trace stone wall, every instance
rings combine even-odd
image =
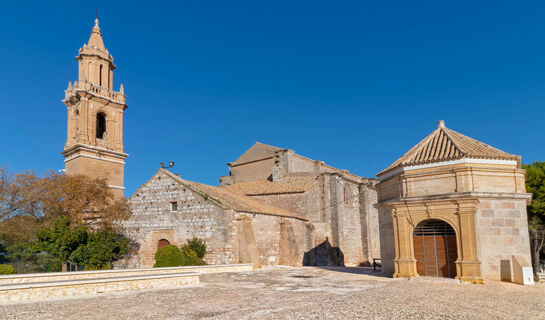
[[[260,265],[277,265],[282,262],[291,265],[302,265],[304,253],[307,249],[306,244],[306,233],[307,225],[305,221],[300,220],[269,215],[255,214],[256,215],[237,213],[237,218],[245,216],[251,219],[251,225],[256,244],[258,258]]]
[[[233,216],[232,212],[221,208],[216,204],[188,188],[184,187],[159,171],[129,199],[133,214],[127,221],[122,222],[124,233],[138,245],[138,254],[118,264],[119,267],[152,267],[155,261],[154,257],[159,240],[164,239],[175,245],[180,246],[187,240],[197,236],[207,242],[207,252],[204,259],[208,264],[223,264],[234,263],[235,259],[233,250],[235,229],[231,221]],[[178,201],[178,207],[176,212],[171,211],[171,201]]]
[[[252,264],[232,264],[228,265],[213,265],[195,266],[173,267],[152,268],[134,269],[119,269],[111,270],[89,271],[67,272],[57,272],[29,274],[4,275],[0,276],[0,285],[30,283],[47,282],[73,280],[80,280],[135,276],[159,275],[164,274],[179,273],[183,272],[190,273],[211,273],[234,272],[250,271],[254,269]]]
[[[176,273],[172,274],[136,276],[96,279],[59,281],[39,283],[29,283],[5,285],[0,286],[0,303],[11,303],[32,300],[39,300],[55,298],[64,298],[89,295],[100,293],[125,291],[158,288],[171,288],[197,284],[199,283],[199,275],[196,273]]]
[[[515,255],[521,255],[525,257],[527,261],[531,261],[527,220],[526,203],[526,199],[507,199],[503,200],[491,199],[482,199],[479,204],[476,216],[476,229],[477,243],[483,278],[493,280],[499,281],[502,274],[507,273],[513,279],[513,274],[512,257]]]

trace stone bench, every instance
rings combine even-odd
[[[0,303],[10,303],[34,300],[83,296],[101,293],[144,289],[180,287],[190,285],[194,285],[199,283],[199,273],[179,272],[175,273],[152,275],[115,277],[94,279],[64,280],[57,281],[39,282],[9,284],[0,286]]]
[[[187,272],[201,273],[208,273],[233,272],[248,271],[253,270],[253,264],[230,264],[228,265],[212,265],[196,266],[174,267],[135,269],[120,269],[96,271],[57,272],[52,273],[21,274],[0,276],[0,285],[19,283],[28,283],[47,282],[69,280],[75,280],[94,279],[127,276],[135,276],[154,275]]]

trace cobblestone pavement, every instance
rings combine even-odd
[[[201,275],[201,285],[177,289],[116,293],[111,293],[92,297],[0,306],[0,317],[4,319],[354,319],[358,318],[377,319],[545,319],[545,283],[527,287],[506,283],[491,283],[484,285],[462,284],[446,281],[423,279],[418,281],[398,280],[372,275],[371,271],[361,268],[318,268],[272,267],[249,272]]]

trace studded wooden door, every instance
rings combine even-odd
[[[433,276],[454,278],[456,275],[456,267],[455,262],[457,258],[457,250],[456,235],[454,230],[448,223],[438,220],[426,220],[417,225],[413,233],[414,243],[414,252],[417,268],[417,273],[421,276]]]

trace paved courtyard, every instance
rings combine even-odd
[[[529,287],[505,283],[492,283],[484,285],[460,284],[449,281],[442,281],[427,279],[416,281],[396,280],[375,275],[366,268],[319,268],[271,267],[255,271],[239,273],[201,275],[201,285],[177,289],[105,294],[88,298],[71,299],[0,306],[0,317],[7,319],[354,319],[358,318],[381,319],[545,319],[545,283]]]

